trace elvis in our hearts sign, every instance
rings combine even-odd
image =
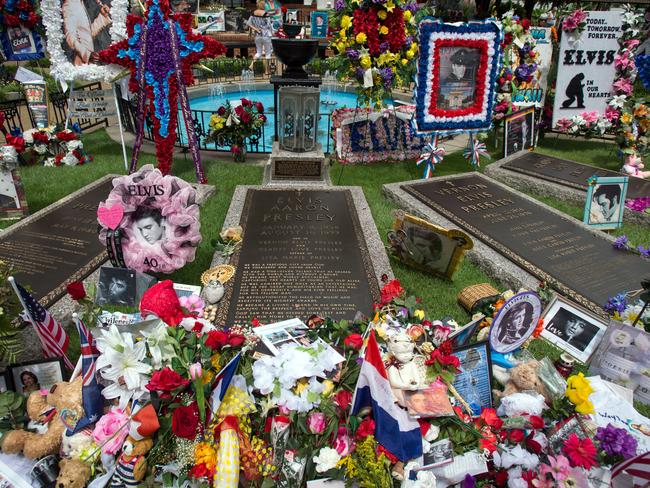
[[[614,59],[619,48],[618,40],[621,35],[622,20],[621,13],[617,11],[590,11],[586,20],[587,26],[578,37],[563,31],[560,46],[559,63],[553,114],[553,126],[560,119],[567,118],[587,112],[596,112],[603,114],[611,94],[615,73]]]

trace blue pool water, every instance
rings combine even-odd
[[[244,90],[216,96],[206,96],[193,98],[189,101],[191,109],[199,112],[195,112],[203,121],[203,126],[208,128],[211,114],[228,101],[237,101],[244,97],[255,102],[259,101],[263,104],[267,120],[263,128],[261,145],[263,140],[264,152],[271,152],[274,132],[274,109],[273,90],[256,90],[248,91]],[[343,107],[354,108],[357,104],[357,94],[322,88],[320,96],[320,119],[318,129],[318,139],[325,151],[328,142],[330,122],[328,117],[334,109]],[[182,142],[186,143],[186,136],[183,124],[179,123]],[[214,143],[207,144],[207,149],[216,149],[225,150],[230,149],[221,147],[217,148]],[[206,146],[201,144],[202,148]]]

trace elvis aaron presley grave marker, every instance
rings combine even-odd
[[[0,258],[13,266],[15,279],[24,286],[29,285],[36,299],[45,306],[49,306],[66,293],[66,284],[72,281],[84,279],[107,259],[106,249],[98,239],[97,209],[100,201],[104,200],[112,188],[113,175],[108,175],[15,224],[0,234]]]
[[[240,221],[244,231],[242,244],[229,262],[237,268],[231,286],[227,286],[223,304],[219,308],[220,318],[231,324],[248,323],[254,316],[264,323],[282,320],[292,316],[306,320],[313,314],[334,319],[353,319],[358,310],[367,315],[372,312],[374,302],[379,300],[379,286],[350,190],[311,190],[248,189]]]
[[[477,173],[469,173],[456,177],[439,177],[424,182],[402,185],[401,188],[435,211],[457,224],[460,228],[469,232],[536,277],[547,282],[559,291],[592,310],[601,313],[609,297],[625,291],[638,289],[641,279],[650,275],[650,264],[636,255],[614,249],[610,241],[598,236],[570,217],[564,217],[488,178]]]

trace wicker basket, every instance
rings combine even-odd
[[[461,306],[471,313],[474,313],[476,309],[481,307],[486,301],[499,295],[499,291],[487,283],[482,283],[469,286],[462,289],[458,295],[458,301]]]

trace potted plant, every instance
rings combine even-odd
[[[217,145],[230,145],[235,162],[244,162],[246,158],[245,138],[246,139],[259,133],[260,129],[266,121],[264,113],[264,108],[261,102],[254,102],[242,97],[239,104],[235,105],[229,102],[224,105],[219,107],[216,113],[211,116],[210,121],[210,130],[207,140],[216,142]]]

